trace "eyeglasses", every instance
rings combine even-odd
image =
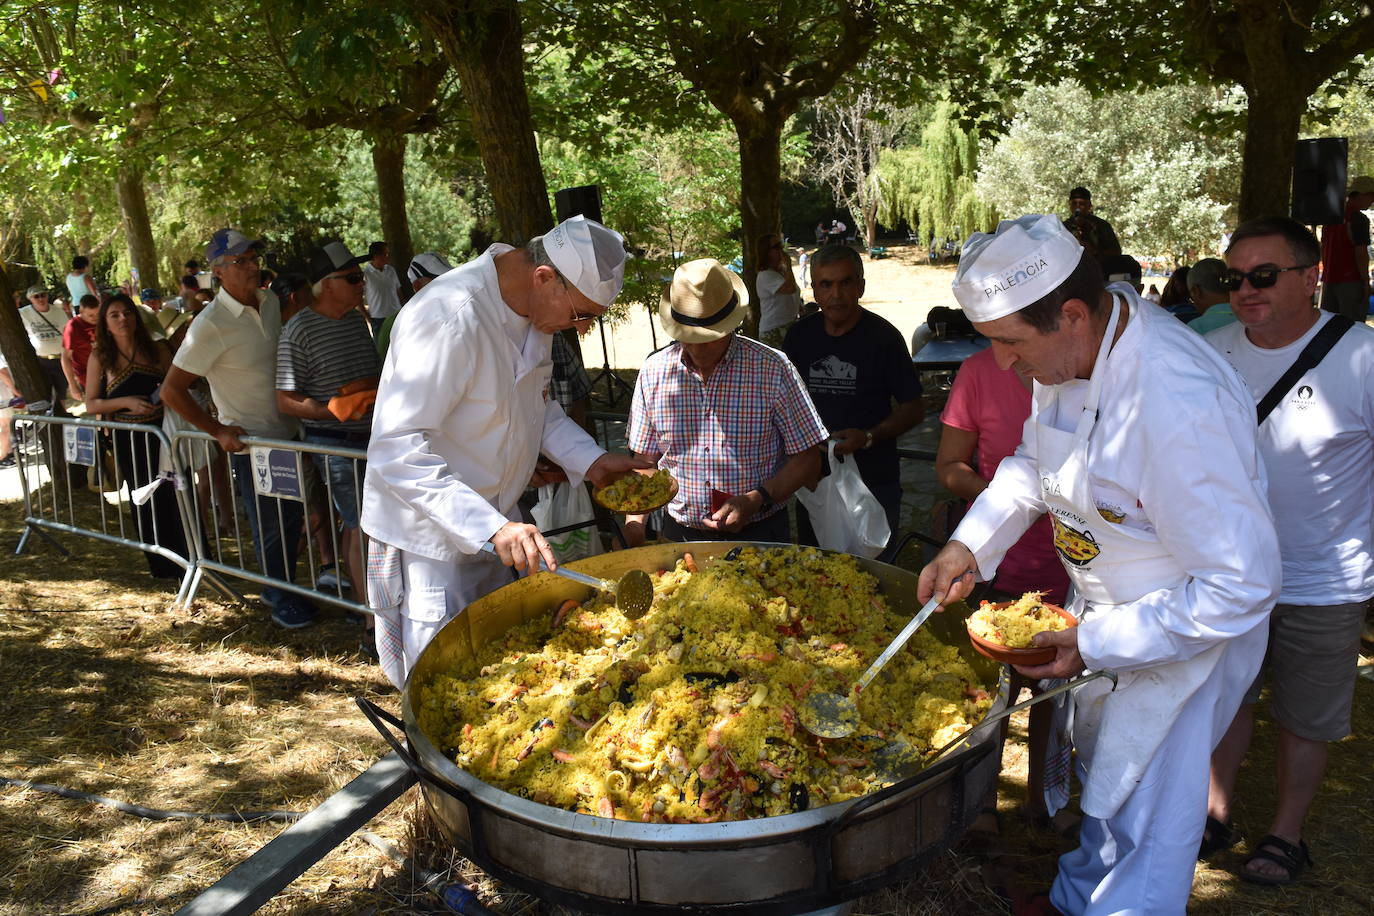
[[[363,283],[365,278],[363,272],[351,272],[353,273],[338,275],[332,275],[326,279],[342,280],[352,285],[357,285]]]
[[[30,298],[38,298],[45,299],[49,298],[48,293],[34,293],[30,294]]]
[[[1235,292],[1241,289],[1244,282],[1248,280],[1252,287],[1256,289],[1263,289],[1272,287],[1276,284],[1281,273],[1296,270],[1304,270],[1314,266],[1309,264],[1280,268],[1270,265],[1262,266],[1247,272],[1242,272],[1233,268],[1229,269],[1219,277],[1219,284],[1224,291]]]
[[[560,277],[560,282],[564,289],[573,323],[591,322],[600,316],[592,314],[583,314],[578,311],[574,302],[571,296],[571,291],[567,282],[564,278]]]
[[[228,264],[235,267],[250,265],[257,266],[260,262],[261,256],[256,253],[252,253],[229,259]]]

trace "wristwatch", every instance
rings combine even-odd
[[[874,439],[874,433],[870,430],[865,430],[866,441],[862,448],[866,449],[872,446]]]
[[[762,502],[759,511],[766,511],[774,507],[775,502],[768,490],[762,485],[758,485],[753,489],[761,494],[762,498]]]

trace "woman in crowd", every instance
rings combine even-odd
[[[801,294],[781,237],[775,233],[759,237],[757,248],[759,267],[756,283],[760,304],[759,340],[776,349],[780,348],[787,330],[797,318],[801,307]]]
[[[173,355],[165,342],[153,341],[141,319],[138,308],[127,294],[118,293],[108,298],[100,308],[94,346],[87,365],[85,399],[88,412],[109,419],[161,429],[164,408],[156,397]],[[144,544],[157,544],[180,556],[187,556],[186,539],[177,505],[175,487],[165,483],[157,487],[148,501],[133,506],[137,536]],[[118,475],[131,494],[157,477],[160,453],[159,439],[134,430],[115,430],[113,440]],[[145,551],[151,574],[157,578],[181,578],[182,567],[158,554]]]

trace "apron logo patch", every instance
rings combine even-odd
[[[1054,545],[1057,551],[1066,562],[1076,566],[1085,566],[1098,556],[1101,550],[1090,531],[1086,530],[1080,531],[1062,522],[1057,516],[1051,515],[1055,534]]]
[[[1099,515],[1108,522],[1114,524],[1121,524],[1125,519],[1125,510],[1121,507],[1103,503],[1095,503]]]

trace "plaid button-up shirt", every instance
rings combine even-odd
[[[628,444],[634,451],[653,457],[681,484],[678,495],[668,507],[669,514],[681,524],[697,528],[711,512],[710,490],[714,488],[735,496],[747,493],[774,475],[790,456],[822,442],[829,436],[794,366],[780,353],[754,340],[737,336],[707,381],[686,361],[682,345],[675,343],[649,356],[638,376],[630,413]],[[749,520],[758,521],[783,509],[780,505]]]

